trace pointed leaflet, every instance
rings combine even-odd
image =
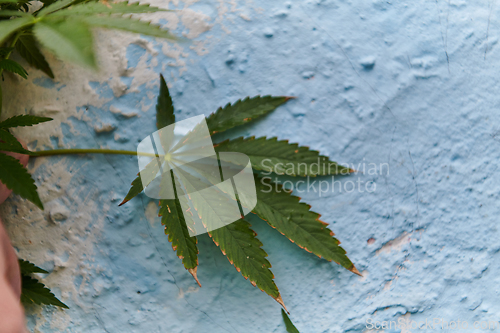
[[[173,103],[169,93],[168,87],[164,79],[163,75],[160,75],[160,91],[157,102],[156,108],[156,112],[157,128],[160,129],[175,123],[175,119]]]
[[[246,154],[251,160],[253,169],[276,173],[281,175],[285,174],[291,176],[308,176],[346,174],[355,171],[342,166],[332,161],[330,161],[328,157],[320,155],[317,151],[311,150],[307,147],[300,147],[287,141],[278,141],[276,137],[270,138],[263,137],[255,139],[255,137],[245,138],[241,137],[236,139],[223,141],[215,146],[216,151],[221,152],[240,152]]]
[[[14,145],[14,146],[18,145],[22,147],[22,146],[16,138],[6,129],[1,129],[0,127],[0,143],[5,143],[9,145]]]
[[[19,38],[16,44],[16,49],[19,53],[31,66],[40,70],[47,74],[50,78],[54,78],[54,75],[51,69],[44,56],[40,51],[33,36],[30,34],[22,34]]]
[[[196,237],[190,237],[179,200],[178,198],[174,200],[160,200],[160,208],[159,215],[161,217],[161,222],[165,227],[165,234],[168,235],[168,239],[172,244],[172,248],[177,252],[177,256],[181,259],[184,266],[193,276],[198,284],[201,286],[196,274],[198,263],[198,254],[197,241]]]
[[[310,211],[310,206],[304,203],[300,203],[300,198],[293,196],[285,191],[280,184],[265,184],[266,178],[257,178],[256,184],[257,196],[257,204],[253,211],[256,214],[270,225],[303,249],[327,260],[334,261],[350,271],[360,275],[356,268],[345,254],[345,250],[339,246],[339,241],[333,237],[334,233],[328,228],[326,223],[319,220],[320,215],[314,212]]]
[[[10,189],[24,198],[32,202],[40,208],[43,209],[43,205],[38,195],[36,186],[33,179],[27,171],[19,161],[13,157],[0,153],[0,181]]]
[[[19,18],[6,20],[0,20],[0,45],[4,43],[7,38],[16,31],[24,27],[34,23],[34,17],[30,15],[28,16],[24,16]]]
[[[35,152],[34,152],[24,149],[20,143],[16,144],[9,144],[4,142],[0,142],[0,151],[6,152],[10,152],[28,155],[32,156],[36,156],[39,155]],[[1,134],[3,135],[3,133],[0,133]],[[0,132],[4,132],[2,131],[0,131]]]
[[[288,333],[300,333],[297,329],[293,324],[284,310],[282,309],[281,311],[283,320],[285,324],[286,329]]]
[[[8,71],[19,75],[25,79],[27,79],[28,74],[24,68],[18,63],[17,62],[10,59],[3,59],[1,60],[0,61],[0,70],[6,70]]]
[[[156,110],[157,128],[160,129],[166,126],[171,125],[175,123],[174,107],[169,93],[167,85],[162,75],[160,75],[160,89],[157,101]],[[145,187],[150,184],[144,184],[139,173],[137,178],[132,182],[132,186],[128,193],[120,205],[120,206],[127,202],[136,196],[143,191]],[[156,174],[157,170],[156,165],[156,161],[154,160],[147,165],[144,171],[150,170]]]
[[[50,273],[41,268],[26,260],[20,259],[18,259],[19,264],[20,268],[21,274],[25,275],[33,273],[40,273],[46,274]]]
[[[177,38],[170,34],[168,30],[162,28],[158,25],[153,24],[128,17],[118,17],[110,16],[106,17],[94,16],[77,16],[76,18],[80,21],[85,23],[92,27],[96,27],[122,30],[154,37],[164,38],[174,40]]]
[[[256,96],[252,98],[248,97],[243,100],[239,100],[233,104],[227,104],[224,108],[220,107],[216,112],[207,117],[207,123],[211,134],[222,132],[237,126],[242,125],[265,115],[271,112],[281,105],[293,97]]]
[[[0,16],[3,17],[20,16],[30,16],[30,14],[21,11],[11,10],[0,10]]]
[[[261,248],[262,244],[256,237],[256,233],[250,228],[251,224],[242,219],[218,229],[210,231],[209,234],[215,243],[227,257],[231,264],[247,279],[254,285],[272,297],[284,307],[284,305],[278,289],[274,281],[274,276],[270,269],[271,265],[267,259],[267,253]]]
[[[19,115],[7,119],[1,122],[0,123],[0,129],[5,128],[19,127],[32,126],[41,123],[53,120],[52,118],[35,116],[29,115]]]
[[[54,19],[46,18],[36,24],[33,30],[37,39],[57,56],[64,60],[68,60],[87,67],[96,68],[96,62],[93,49],[93,37],[88,25],[78,20],[72,19],[65,20],[64,18]],[[58,4],[58,1],[52,5]]]
[[[149,163],[148,163],[144,169],[139,173],[136,179],[132,182],[132,186],[123,201],[118,205],[120,206],[124,204],[142,192],[146,186],[150,184],[145,184],[141,177],[141,172],[143,175],[147,173],[152,176],[148,178],[152,181],[154,177],[158,172],[158,163],[156,159],[154,159]]]
[[[21,302],[28,305],[31,304],[38,304],[53,305],[67,309],[69,309],[69,307],[56,298],[54,294],[47,288],[41,283],[37,280],[27,275],[22,275],[22,285]]]
[[[37,17],[42,17],[48,14],[53,13],[64,8],[69,6],[73,3],[77,1],[73,0],[57,0],[59,1],[54,1],[49,4],[45,2],[45,5],[38,13]]]
[[[161,11],[168,11],[168,10],[155,7],[152,7],[148,4],[143,4],[135,3],[131,4],[126,1],[115,3],[93,2],[87,2],[71,6],[65,9],[52,14],[52,16],[89,15],[100,14],[120,14],[143,13],[149,13]]]

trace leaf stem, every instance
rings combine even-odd
[[[135,156],[139,155],[141,156],[158,157],[160,156],[152,153],[139,153],[136,151],[119,150],[103,149],[57,149],[53,150],[36,151],[33,153],[37,154],[33,157],[52,156],[60,155],[81,154],[105,154],[126,155],[130,155]]]

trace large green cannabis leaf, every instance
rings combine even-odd
[[[326,223],[319,220],[320,215],[311,211],[309,205],[300,202],[300,199],[283,190],[280,184],[272,184],[274,191],[269,191],[260,178],[257,178],[256,186],[258,202],[253,212],[300,247],[327,260],[334,261],[354,273],[359,274],[356,268],[348,258]],[[354,170],[339,165],[316,151],[273,138],[256,138],[251,137],[224,141],[213,146],[217,152],[240,152],[249,156],[254,169],[295,176],[307,176],[348,174]],[[241,219],[233,223],[207,233],[239,272],[254,285],[271,296],[284,307],[283,301],[274,280],[270,264],[259,240],[247,221]],[[211,135],[242,125],[269,113],[290,99],[290,97],[258,96],[241,100],[219,109],[206,119]],[[160,216],[169,240],[186,268],[201,286],[197,276],[198,252],[196,245],[196,237],[190,237],[179,199],[173,200],[160,200]],[[174,107],[164,78],[160,75],[160,92],[158,98],[156,118],[158,129],[175,123]],[[210,210],[212,206],[217,206],[216,199],[199,195],[192,203],[199,215],[217,218]],[[149,184],[143,184],[139,173],[121,205],[138,195]],[[182,180],[183,187],[196,188],[188,177]],[[156,174],[157,170],[149,164],[143,171]],[[286,173],[288,169],[294,167],[295,173]],[[202,200],[201,204],[195,201]],[[265,160],[269,165],[264,165]]]
[[[28,12],[31,1],[8,1],[3,0],[0,4],[0,47],[6,47],[15,48],[24,59],[32,66],[43,71],[50,77],[54,77],[53,72],[36,44],[35,39],[61,59],[68,60],[87,67],[97,68],[97,63],[95,57],[93,36],[92,29],[97,28],[116,29],[160,38],[175,39],[168,31],[157,25],[142,21],[128,14],[136,14],[149,13],[167,10],[150,6],[146,4],[130,4],[126,1],[117,3],[99,2],[95,0],[86,1],[76,0],[42,1],[42,8],[32,13]],[[25,72],[19,64],[13,65],[12,61],[4,62],[10,56],[10,52],[4,55],[0,55],[0,73],[5,69],[25,76]]]
[[[22,283],[21,302],[25,305],[34,304],[41,305],[43,304],[48,305],[52,305],[68,309],[70,308],[58,299],[52,292],[36,279],[32,277],[32,273],[37,273],[48,274],[48,272],[28,261],[19,258],[19,263],[21,274]]]

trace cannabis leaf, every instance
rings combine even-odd
[[[257,287],[275,299],[281,305],[286,309],[278,289],[273,280],[274,276],[270,269],[271,265],[266,258],[267,254],[261,247],[263,244],[256,238],[257,234],[250,228],[251,224],[243,219],[240,219],[221,228],[208,232],[215,243],[227,257],[231,264],[235,266],[236,270],[249,280],[252,285]]]
[[[255,137],[244,138],[242,137],[232,140],[226,140],[214,146],[217,152],[232,152],[237,151],[246,154],[251,160],[253,169],[277,173],[275,174],[294,176],[315,176],[347,174],[355,171],[340,165],[332,161],[330,161],[328,157],[320,155],[317,151],[311,150],[307,147],[301,147],[297,144],[292,144],[285,140],[281,141],[274,137],[270,138],[263,137],[255,139]]]
[[[110,14],[116,14],[149,13],[161,11],[167,11],[156,7],[152,7],[148,4],[144,4],[134,3],[130,4],[127,0],[122,2],[114,3],[92,2],[74,5],[72,5],[63,10],[59,11],[50,16],[83,15]]]
[[[164,30],[158,25],[138,20],[133,20],[129,18],[125,17],[107,17],[105,18],[97,16],[92,16],[90,17],[79,17],[78,19],[92,27],[96,27],[122,30],[134,33],[144,34],[145,35],[173,40],[176,38],[166,30]]]
[[[160,90],[157,102],[156,108],[156,112],[157,128],[160,129],[167,126],[171,125],[175,123],[175,118],[173,104],[172,100],[169,93],[168,87],[164,79],[163,75],[160,75]]]
[[[156,112],[157,128],[160,129],[175,123],[174,107],[169,92],[168,87],[164,79],[163,75],[160,75],[160,91],[157,99]],[[150,173],[157,174],[157,162],[153,160],[139,173],[136,179],[132,182],[132,186],[123,201],[118,205],[121,206],[136,196],[143,191],[145,187],[150,184],[145,184],[141,178],[141,173]]]
[[[276,229],[298,246],[323,258],[329,261],[334,261],[350,271],[356,274],[360,275],[356,268],[345,254],[345,250],[339,246],[339,241],[333,237],[334,233],[327,227],[328,224],[319,220],[320,215],[314,212],[310,211],[310,206],[304,203],[300,203],[300,198],[296,197],[285,191],[281,185],[277,184],[262,184],[263,179],[258,178],[256,182],[257,198],[257,204],[253,211],[255,213],[272,227]]]
[[[9,129],[0,129],[0,143],[2,140],[4,144],[5,143],[9,145],[16,145],[20,144],[16,138],[7,130]],[[22,148],[22,145],[21,146]]]
[[[22,17],[13,19],[5,20],[0,21],[0,45],[12,34],[17,30],[21,29],[34,23],[35,18],[31,15],[27,15]]]
[[[0,69],[2,70],[6,70],[19,75],[25,79],[27,79],[28,74],[24,68],[18,63],[15,61],[8,59],[3,59],[1,60],[0,61]]]
[[[46,74],[53,79],[54,75],[51,69],[44,56],[40,51],[37,45],[34,37],[30,34],[22,34],[19,38],[16,44],[16,49],[23,58],[32,66],[42,71]]]
[[[19,115],[7,119],[1,122],[0,123],[0,129],[3,128],[22,127],[31,126],[45,122],[53,120],[52,118],[35,116],[29,115]]]
[[[45,3],[41,10],[38,13],[37,17],[42,17],[60,10],[65,8],[79,0],[57,0],[55,1],[54,1],[49,4]]]
[[[33,179],[27,171],[19,161],[13,157],[0,153],[0,181],[10,189],[24,198],[32,202],[40,208],[43,209],[43,205],[38,195],[36,186]]]
[[[281,311],[281,312],[283,320],[285,324],[286,329],[288,333],[300,333],[296,327],[293,324],[286,313],[282,308]]]
[[[17,153],[22,154],[33,156],[37,156],[37,153],[24,149],[20,143],[15,144],[11,144],[0,142],[0,151]],[[3,134],[4,133],[0,133],[0,138]]]
[[[33,273],[39,273],[48,274],[49,272],[41,268],[26,260],[20,259],[18,259],[19,264],[20,268],[21,274],[25,275]]]
[[[85,66],[96,68],[96,62],[93,50],[93,37],[88,25],[78,20],[67,20],[62,18],[57,20],[51,19],[44,20],[35,25],[34,30],[35,35],[41,43],[59,57],[76,63]]]
[[[28,261],[19,258],[19,263],[22,281],[22,285],[21,302],[26,305],[33,304],[38,304],[53,305],[68,309],[68,307],[54,296],[55,295],[41,283],[37,280],[31,277],[30,274],[37,273],[47,274],[50,273]]]
[[[41,304],[49,305],[53,305],[67,309],[69,309],[69,307],[58,299],[55,296],[52,292],[36,279],[33,278],[27,275],[22,275],[22,285],[21,302],[27,305],[32,304],[43,305]]]
[[[157,162],[154,158],[141,172],[137,174],[137,178],[131,183],[132,186],[123,201],[118,205],[120,206],[124,204],[136,196],[143,191],[145,187],[149,185],[149,183],[145,184],[141,177],[141,173],[144,174],[152,174],[154,177],[158,171],[157,166]],[[153,177],[149,177],[149,179],[153,180]]]
[[[61,59],[65,59],[86,67],[97,68],[95,57],[92,28],[100,28],[117,29],[150,36],[171,39],[177,39],[166,30],[157,25],[142,21],[132,16],[124,16],[124,14],[135,14],[148,13],[168,10],[155,7],[145,4],[123,2],[115,3],[75,0],[62,0],[58,1],[44,0],[42,8],[32,14],[22,11],[0,10],[0,16],[21,17],[13,19],[0,20],[0,45],[7,41],[11,35],[16,35],[12,40],[10,47],[14,46],[30,65],[43,71],[50,77],[55,77],[44,57],[38,49],[31,32],[41,44]],[[18,70],[16,73],[21,74],[26,72]]]
[[[28,16],[30,15],[26,13],[21,11],[9,10],[0,10],[0,16],[2,17],[19,16]]]
[[[0,181],[10,189],[24,198],[32,202],[43,210],[43,205],[39,197],[35,183],[32,177],[18,160],[0,152]],[[0,142],[0,150],[32,155],[37,153],[26,150],[22,146],[7,129],[14,127],[30,126],[52,120],[51,118],[26,115],[19,115],[7,119],[0,123]]]
[[[184,266],[193,276],[201,288],[201,284],[197,276],[198,257],[197,238],[195,237],[190,237],[179,200],[178,198],[174,200],[160,200],[160,208],[159,215],[161,218],[161,222],[165,229],[165,234],[168,235],[168,239],[172,244],[173,250],[177,252],[178,257],[181,259]]]
[[[248,97],[243,100],[239,100],[233,104],[228,103],[224,108],[220,107],[216,112],[207,117],[207,124],[211,134],[219,133],[240,125],[242,125],[261,117],[271,112],[284,103],[293,98],[293,97],[256,96],[252,98]]]
[[[209,235],[238,271],[255,286],[268,294],[285,307],[274,279],[267,256],[249,223],[242,219],[219,228],[208,228],[212,225],[225,225],[217,213],[218,208],[226,204],[224,197],[196,190],[203,187],[197,177],[179,169],[175,174],[171,171],[172,180],[174,184],[175,200],[160,200],[160,215],[169,241],[186,268],[195,278],[197,282],[198,251],[195,237],[189,237],[189,229],[193,222],[188,214],[184,214],[181,207],[192,207],[198,216],[206,223]],[[260,178],[256,184],[258,202],[253,212],[302,248],[328,260],[333,260],[354,273],[360,274],[340,246],[332,231],[326,227],[327,224],[319,220],[320,215],[311,211],[309,205],[300,202],[299,198],[283,191],[282,186],[275,183],[264,185]],[[341,166],[313,150],[273,138],[251,138],[224,141],[214,146],[217,152],[240,152],[249,156],[255,170],[272,171],[279,174],[286,173],[292,166],[295,171],[287,173],[294,176],[311,176],[354,172],[352,170]],[[219,109],[206,119],[211,135],[251,121],[270,112],[290,99],[289,97],[256,96],[242,100]],[[161,75],[156,117],[158,129],[175,123],[174,107],[165,80]],[[121,205],[140,193],[149,184],[143,184],[139,174]],[[183,185],[186,194],[197,192],[196,196],[177,196],[176,187]],[[157,173],[156,161],[152,161],[142,172]],[[193,168],[210,182],[210,171],[206,176],[203,168]],[[182,143],[190,139],[188,133]],[[189,205],[179,200],[189,201]],[[316,163],[319,168],[314,169]]]

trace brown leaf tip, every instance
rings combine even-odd
[[[349,270],[355,274],[356,274],[362,277],[363,276],[353,264],[352,266]]]
[[[194,278],[197,283],[198,283],[199,287],[203,287],[202,286],[197,276],[197,267],[193,268],[188,269],[188,271]]]
[[[280,294],[274,299],[284,308],[284,310],[289,314],[290,314],[286,307]]]

